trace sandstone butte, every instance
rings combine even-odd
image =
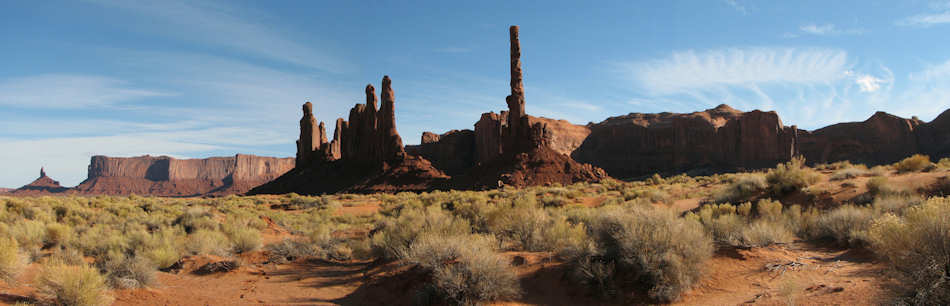
[[[41,171],[41,177],[32,183],[12,191],[12,195],[73,194],[86,195],[126,195],[131,194],[157,196],[215,196],[244,193],[254,187],[269,181],[292,169],[294,165],[294,158],[278,158],[239,154],[231,157],[214,157],[203,159],[179,159],[163,156],[117,157],[93,156],[90,162],[87,179],[74,188],[65,188]]]

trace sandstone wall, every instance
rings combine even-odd
[[[122,194],[135,193],[141,195],[180,196],[195,196],[213,194],[227,194],[242,193],[257,185],[265,183],[278,177],[293,168],[295,163],[294,158],[278,158],[239,154],[232,157],[215,157],[203,159],[177,159],[164,156],[118,157],[97,156],[91,157],[87,179],[75,188],[76,192],[90,194]]]
[[[689,114],[666,113],[652,114],[633,113],[628,115],[609,118],[602,122],[590,126],[591,133],[571,155],[575,160],[603,168],[612,176],[626,178],[658,173],[675,172],[697,169],[716,171],[728,169],[770,167],[777,163],[789,160],[796,150],[796,128],[784,126],[776,113],[758,111],[742,112],[721,104],[716,108]]]

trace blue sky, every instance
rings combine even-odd
[[[392,76],[396,99],[397,126],[406,144],[418,143],[421,132],[471,128],[482,112],[504,110],[508,78],[508,25],[520,24],[528,113],[584,124],[631,112],[693,112],[726,103],[742,110],[777,110],[785,124],[812,130],[835,122],[864,120],[877,110],[930,120],[950,105],[950,1],[604,1],[593,5],[580,1],[417,1],[140,1],[94,0],[86,1],[2,1],[0,9],[0,186],[15,187],[31,182],[40,166],[69,187],[83,181],[91,155],[134,156],[144,154],[201,157],[248,153],[272,156],[294,156],[300,104],[312,100],[318,119],[330,123],[362,99],[366,83],[378,85],[384,73]]]

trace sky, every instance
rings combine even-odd
[[[303,1],[136,1],[117,0],[51,1],[0,1],[0,187],[18,187],[36,179],[40,167],[68,187],[85,180],[89,158],[94,155],[124,156],[159,155],[187,158],[248,154],[293,157],[302,102],[313,101],[316,118],[329,124],[365,99],[363,88],[371,82],[378,89],[383,75],[392,77],[398,129],[406,144],[419,144],[421,132],[472,128],[482,112],[505,110],[508,87],[508,25],[520,25],[527,113],[583,124],[633,112],[694,112],[725,103],[744,111],[756,109],[777,111],[785,124],[809,130],[844,121],[862,121],[878,111],[930,121],[950,106],[950,1],[597,1]]]

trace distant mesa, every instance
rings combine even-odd
[[[233,194],[242,194],[254,187],[274,179],[293,168],[295,158],[279,158],[239,154],[231,157],[214,157],[202,159],[178,159],[165,156],[114,157],[100,156],[93,156],[90,161],[87,179],[74,188],[66,188],[47,176],[42,168],[40,178],[29,184],[10,192],[11,195],[37,195],[60,194],[89,195],[130,195],[183,197],[198,196],[219,196]]]

